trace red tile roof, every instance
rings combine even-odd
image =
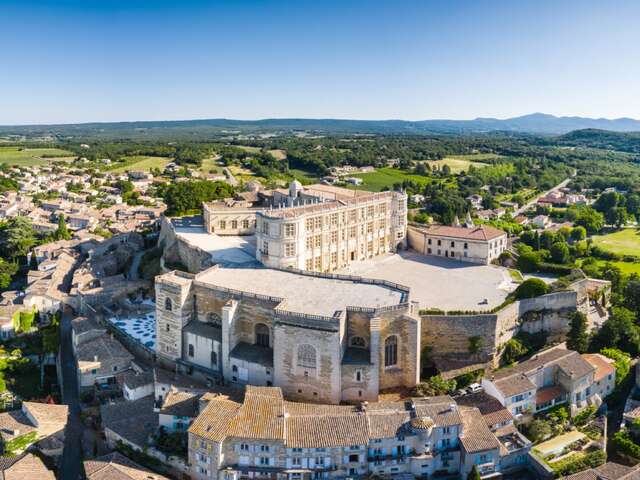
[[[465,227],[459,227],[439,225],[434,225],[422,230],[427,234],[430,235],[442,236],[454,238],[459,238],[463,239],[488,241],[506,235],[504,231],[498,229],[487,225],[482,225],[474,226],[469,228]]]

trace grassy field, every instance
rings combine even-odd
[[[130,156],[128,157],[124,157],[126,161],[122,163],[116,163],[106,166],[106,169],[115,173],[121,173],[127,171],[143,171],[147,172],[154,168],[164,169],[166,165],[174,159],[167,157],[143,156]]]
[[[595,236],[593,238],[594,245],[613,253],[624,255],[631,255],[640,256],[640,230],[632,228],[626,228],[619,231],[607,235]]]
[[[485,167],[489,164],[482,162],[494,159],[501,158],[497,155],[491,154],[470,154],[468,155],[451,155],[441,160],[431,161],[428,162],[431,167],[436,166],[441,169],[444,165],[448,165],[453,173],[458,173],[463,170],[466,171],[472,165],[477,168]]]
[[[354,188],[371,191],[380,191],[385,187],[391,188],[395,184],[407,180],[413,181],[425,185],[429,183],[429,179],[419,175],[411,174],[395,168],[386,167],[378,169],[374,172],[361,174],[354,174],[353,177],[362,178],[363,182],[362,184]]]
[[[58,159],[60,160],[73,158],[73,152],[55,148],[29,148],[2,146],[0,149],[0,163],[5,163],[18,166],[22,166],[45,165],[52,161],[52,159]]]
[[[219,157],[215,156],[203,160],[201,166],[199,170],[204,173],[221,174],[223,173],[223,167],[219,166],[217,163]]]
[[[598,260],[597,264],[601,267],[608,263],[619,268],[623,274],[627,275],[634,274],[640,274],[640,263],[627,262],[621,261],[614,261],[608,262],[604,260]]]

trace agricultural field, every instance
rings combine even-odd
[[[412,174],[406,172],[395,168],[386,167],[378,169],[374,172],[370,173],[356,174],[352,175],[353,177],[362,178],[363,182],[361,185],[355,186],[353,188],[371,191],[381,191],[384,187],[392,188],[394,184],[399,183],[405,180],[413,181],[417,183],[425,185],[430,182],[429,178],[420,175]]]
[[[595,236],[593,238],[594,245],[595,245],[607,251],[622,255],[640,256],[640,230],[633,228],[625,228],[621,230],[610,234]]]
[[[281,149],[273,149],[267,151],[272,155],[278,160],[284,160],[287,158],[286,151]],[[259,153],[262,149],[258,147],[246,146],[236,146],[239,148],[247,152],[252,153]]]
[[[171,162],[173,158],[165,157],[143,156],[130,156],[125,158],[125,162],[120,162],[108,165],[104,168],[107,170],[116,173],[122,173],[126,171],[143,171],[148,172],[153,168],[158,168],[162,171],[167,164]]]
[[[72,152],[56,148],[27,148],[11,146],[0,146],[0,163],[5,163],[17,166],[28,166],[45,165],[49,163],[53,160],[69,160],[75,157]]]

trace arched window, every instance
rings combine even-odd
[[[214,312],[211,312],[207,314],[207,322],[216,326],[221,326],[222,322],[221,316]]]
[[[351,341],[350,343],[352,347],[364,348],[366,347],[366,343],[363,337],[357,336],[353,336],[355,337],[351,337]]]
[[[270,335],[269,328],[265,324],[259,323],[255,325],[255,344],[260,346],[269,347],[270,345]]]
[[[172,311],[172,302],[170,298],[168,296],[165,300],[165,310],[168,311]]]
[[[397,364],[397,336],[393,335],[388,337],[385,341],[385,354],[384,363],[385,367],[393,366]]]
[[[311,345],[307,344],[303,344],[298,346],[297,359],[297,365],[301,367],[308,368],[316,368],[316,349]]]

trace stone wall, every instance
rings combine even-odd
[[[510,304],[495,313],[483,313],[463,315],[435,315],[425,314],[421,315],[422,330],[421,335],[421,348],[430,347],[430,354],[440,369],[451,370],[475,364],[490,363],[495,364],[499,361],[500,347],[520,331],[531,333],[547,332],[552,339],[562,339],[568,330],[568,313],[576,311],[579,297],[575,291],[565,291],[545,295],[537,298],[520,300]],[[473,341],[478,347],[478,352],[470,353],[470,347]]]
[[[182,265],[191,273],[197,273],[207,268],[213,264],[209,253],[190,243],[186,240],[176,235],[175,229],[170,219],[163,217],[161,223],[161,228],[158,243],[163,251],[162,262],[169,270],[171,265]]]

